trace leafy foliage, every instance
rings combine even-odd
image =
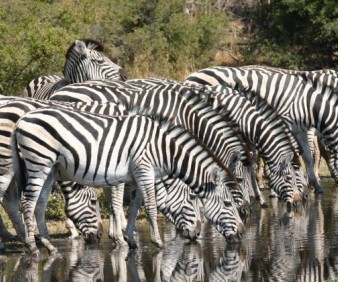
[[[76,38],[92,38],[100,41],[107,46],[112,46],[110,52],[115,61],[127,69],[131,77],[138,77],[148,75],[154,75],[178,78],[185,69],[192,70],[210,62],[217,47],[217,42],[226,23],[226,18],[223,14],[203,15],[197,20],[191,21],[183,12],[184,0],[168,1],[134,1],[130,0],[96,1],[87,0],[83,1],[64,0],[56,1],[14,0],[8,1],[0,0],[0,39],[2,47],[0,51],[0,60],[2,64],[0,71],[1,84],[0,92],[6,95],[20,95],[25,85],[32,79],[41,75],[61,74],[64,63],[64,55],[67,49]]]
[[[295,68],[302,68],[311,69],[327,67],[333,67],[337,62],[337,55],[333,54],[338,51],[338,7],[335,0],[273,0],[269,1],[263,1],[263,4],[257,5],[252,15],[254,26],[254,36],[257,44],[255,52],[259,51],[266,60],[274,65]]]

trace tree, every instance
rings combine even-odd
[[[252,15],[254,32],[254,40],[257,46],[256,51],[273,64],[279,66],[311,69],[329,67],[335,67],[337,63],[338,39],[338,7],[335,0],[271,0],[267,1],[261,1],[261,4],[257,5]]]

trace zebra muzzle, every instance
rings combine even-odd
[[[98,238],[97,234],[93,233],[88,233],[87,235],[86,233],[85,240],[86,242],[90,244],[94,244],[99,242],[99,238]]]

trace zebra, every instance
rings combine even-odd
[[[1,122],[0,127],[1,134],[0,135],[0,199],[3,199],[2,204],[11,219],[20,240],[24,240],[24,227],[21,220],[21,217],[18,212],[20,209],[18,205],[18,199],[19,195],[17,194],[15,184],[13,180],[13,175],[14,175],[10,145],[10,136],[14,129],[16,121],[25,113],[33,109],[44,107],[53,104],[41,101],[25,98],[16,98],[11,99],[5,98],[4,104],[1,98],[0,101],[0,118]],[[64,193],[68,193],[70,195],[74,194],[75,200],[80,208],[85,212],[87,207],[81,206],[86,197],[91,198],[93,202],[97,200],[93,195],[94,191],[90,191],[88,187],[80,193],[76,194],[76,192],[79,188],[72,186],[73,187],[70,191],[64,184],[61,188]],[[36,209],[38,225],[47,230],[44,219],[42,218],[41,212],[45,210],[49,193],[44,193],[39,199],[38,209]],[[102,109],[103,107],[99,105],[91,105],[91,110],[100,113],[110,113]],[[115,108],[110,112],[115,114],[117,113],[124,114],[126,113],[125,109],[120,106]],[[82,110],[88,109],[90,105],[81,105],[79,104],[76,106]],[[76,218],[81,218],[82,212],[71,216],[80,221]],[[67,202],[72,201],[68,195],[66,203],[66,210],[67,208]],[[94,221],[94,216],[90,215],[90,210],[87,215]],[[98,208],[96,217],[100,216]],[[73,107],[76,105],[68,105],[68,107]],[[81,194],[85,197],[81,200]],[[71,209],[75,211],[74,206]],[[112,108],[110,104],[108,108]],[[88,233],[86,230],[84,234]],[[82,219],[85,220],[86,216]],[[83,230],[83,228],[78,229]]]
[[[334,95],[338,95],[338,73],[336,70],[328,69],[324,69],[308,71],[301,71],[288,69],[284,69],[266,66],[254,65],[250,65],[241,67],[241,68],[246,69],[252,69],[270,72],[295,75],[300,76],[304,79],[306,83],[311,83],[315,87],[320,85],[319,89],[325,91],[328,86]],[[326,161],[328,164],[328,159],[325,152],[325,144],[320,140],[320,136],[318,136],[317,132],[314,128],[309,130],[307,135],[310,148],[311,149],[314,168],[314,172],[318,180],[320,179],[319,174],[319,167],[321,154],[323,154]],[[331,173],[331,177],[335,178],[334,173]],[[334,180],[338,183],[338,178]],[[329,168],[331,172],[331,168],[329,167]]]
[[[332,168],[334,175],[338,176],[337,170],[338,164],[338,154],[336,149],[336,139],[331,136],[335,136],[335,130],[336,126],[334,124],[335,114],[330,112],[335,112],[330,89],[322,88],[320,84],[316,89],[309,83],[305,83],[302,77],[298,76],[257,70],[253,70],[237,68],[215,67],[210,67],[191,74],[185,79],[185,83],[190,84],[197,84],[222,85],[229,86],[236,89],[243,89],[252,92],[266,100],[267,102],[286,122],[301,146],[302,154],[307,170],[309,184],[314,188],[316,193],[323,193],[323,189],[318,182],[314,172],[307,136],[307,130],[313,127],[317,128],[321,133],[328,144],[330,156],[329,164]]]
[[[188,192],[191,190],[181,186],[180,193],[167,191],[163,186],[161,181],[156,181],[156,197],[158,209],[179,229],[184,231],[185,237],[194,238],[199,234],[200,227],[199,206],[195,195]],[[57,106],[100,114],[107,115],[118,115],[120,116],[130,114],[123,106],[112,103],[100,103],[94,102],[89,104],[85,103],[67,103],[44,101],[26,98],[18,98],[13,101],[8,103],[0,108],[0,119],[1,123],[0,130],[4,137],[9,136],[14,129],[15,122],[26,112],[39,108],[51,106]],[[0,155],[6,162],[0,163],[0,181],[1,179],[0,191],[15,191],[12,186],[10,190],[7,188],[13,176],[12,161],[9,141],[8,137],[3,140],[0,149]],[[123,213],[123,194],[124,186],[115,188],[112,194],[112,210],[115,215],[121,216],[121,209]],[[11,208],[10,216],[14,222],[21,222],[17,212],[17,197],[13,196],[9,205]],[[116,235],[110,228],[110,236],[117,244],[121,245],[125,244],[121,231],[123,227],[116,225]],[[40,196],[39,200],[46,202],[49,193],[45,193],[43,198]],[[44,212],[45,207],[38,209],[40,214]],[[111,221],[109,226],[112,228],[115,223]],[[11,120],[7,119],[8,115],[11,115]],[[167,208],[168,205],[174,205],[170,208]],[[68,220],[66,224],[72,224]],[[68,202],[72,200],[68,197]],[[2,135],[0,133],[0,141]],[[109,219],[112,220],[112,215]],[[39,224],[44,224],[44,221]],[[7,132],[7,134],[2,133]]]
[[[126,72],[118,65],[112,62],[104,53],[104,46],[100,43],[91,39],[84,39],[80,40],[76,40],[68,49],[66,53],[66,59],[63,72],[64,77],[56,75],[47,76],[43,76],[33,79],[25,88],[22,95],[26,97],[31,97],[39,99],[49,99],[50,95],[62,87],[73,83],[82,82],[93,79],[126,80],[127,78]]]
[[[29,83],[25,88],[23,93],[23,97],[29,97],[39,99],[49,99],[49,96],[56,91],[61,88],[65,86],[70,84],[69,80],[61,76],[55,75],[51,75],[49,76],[41,76],[36,78],[29,82]]]
[[[199,138],[222,160],[227,167],[234,169],[238,164],[242,165],[244,153],[248,166],[252,166],[252,160],[249,152],[243,152],[245,147],[234,130],[233,126],[225,121],[225,119],[215,111],[213,111],[208,103],[208,97],[201,92],[197,92],[193,89],[187,87],[180,91],[162,86],[148,90],[124,82],[102,81],[93,80],[83,83],[75,84],[67,86],[54,93],[50,99],[54,101],[81,101],[86,102],[95,101],[111,101],[124,104],[126,107],[133,106],[148,109],[165,118],[174,119],[176,123],[182,125]],[[232,191],[236,202],[239,207],[246,207],[248,203],[243,201],[242,191]],[[242,174],[236,175],[239,179],[243,179],[242,170],[239,169],[235,171]]]
[[[27,231],[26,242],[31,253],[38,254],[34,238],[34,224],[31,216],[40,192],[52,183],[53,178],[60,179],[68,179],[84,185],[100,186],[105,187],[115,184],[120,181],[125,182],[134,181],[142,193],[150,224],[152,241],[161,241],[160,235],[152,232],[157,230],[156,215],[158,211],[154,207],[154,178],[163,174],[172,175],[181,179],[201,198],[205,209],[205,215],[222,235],[229,240],[239,240],[244,230],[244,226],[236,208],[232,196],[228,191],[229,185],[237,185],[235,178],[226,167],[217,160],[206,147],[201,144],[182,128],[168,123],[161,125],[149,117],[136,115],[132,116],[113,117],[95,115],[77,111],[51,107],[32,111],[20,118],[12,135],[12,146],[14,166],[16,174],[16,179],[23,192],[22,201],[22,208]],[[133,232],[137,211],[135,206],[130,211],[126,235],[126,239],[131,249],[138,248],[133,239]],[[44,237],[41,242],[48,248],[52,244]],[[136,194],[135,202],[140,204],[140,194]],[[139,128],[144,128],[143,132],[139,132]]]
[[[275,150],[278,146],[281,151],[279,154],[286,155],[295,155],[290,164],[291,165],[294,179],[294,184],[298,187],[298,191],[301,192],[306,191],[307,186],[307,182],[304,177],[304,173],[301,167],[299,156],[301,152],[296,139],[294,137],[285,123],[269,105],[261,98],[249,92],[244,94],[233,89],[222,86],[215,86],[213,87],[203,86],[210,90],[219,103],[228,105],[230,114],[234,114],[232,109],[232,105],[235,105],[234,100],[241,104],[241,110],[249,116],[248,121],[244,126],[255,121],[254,115],[249,115],[249,109],[253,106],[267,125],[273,133],[275,140],[271,138],[264,139],[264,133],[256,133],[269,144],[266,146],[273,146]],[[267,157],[270,161],[278,156],[278,154],[269,152],[272,156]],[[246,104],[247,110],[243,110],[244,105]],[[254,128],[251,124],[250,128]],[[269,172],[269,169],[265,171]],[[307,195],[307,192],[303,193]]]
[[[203,95],[200,96],[201,102],[195,94],[190,95],[189,91],[183,96],[178,93],[170,91],[165,92],[159,91],[154,93],[145,91],[134,86],[121,82],[117,82],[121,88],[124,84],[125,86],[121,94],[123,104],[132,105],[149,109],[167,118],[171,118],[175,117],[179,123],[189,127],[191,131],[196,132],[214,148],[225,165],[231,168],[236,167],[239,162],[239,157],[245,155],[248,161],[248,165],[251,165],[250,154],[246,152],[242,153],[244,148],[242,141],[240,141],[231,126],[225,122],[223,118],[209,108],[210,112],[206,113],[207,105]],[[116,82],[96,81],[91,81],[83,84],[74,84],[63,88],[51,96],[51,100],[70,101],[78,101],[89,102],[93,100],[121,102],[114,92],[117,89],[113,87]],[[236,204],[242,212],[248,213],[247,201],[243,201],[242,191],[237,189],[232,191]],[[204,136],[204,131],[210,132],[211,136]],[[189,116],[196,117],[194,122]],[[243,179],[243,175],[238,175],[239,179]],[[167,103],[159,102],[161,101],[169,101]],[[120,220],[119,215],[115,219]],[[122,235],[116,235],[118,239]],[[86,86],[93,85],[93,88]],[[203,112],[197,109],[202,108]],[[117,232],[121,229],[116,228]],[[151,99],[153,94],[154,100]],[[67,96],[63,96],[66,92]],[[191,95],[192,99],[188,99]],[[212,125],[209,121],[213,121]],[[112,87],[107,87],[107,84]],[[191,104],[186,101],[189,100]]]
[[[228,118],[232,121],[239,125],[247,140],[253,143],[259,144],[259,148],[264,155],[266,162],[270,164],[270,170],[275,171],[274,175],[270,174],[273,180],[272,187],[277,191],[280,185],[289,180],[280,178],[281,167],[285,168],[285,172],[289,171],[289,176],[283,177],[292,177],[292,183],[290,183],[289,189],[298,182],[299,192],[303,191],[305,183],[304,177],[300,177],[296,180],[296,171],[300,171],[299,163],[294,167],[289,165],[290,160],[294,154],[294,148],[289,143],[290,136],[287,136],[283,129],[283,125],[275,115],[266,109],[265,112],[268,116],[262,117],[245,97],[241,96],[235,91],[229,88],[221,87],[204,87],[216,100],[216,104],[214,101],[214,107],[217,108],[221,107],[223,112],[225,111]],[[151,79],[144,79],[132,80],[131,84],[140,85],[148,89],[160,84],[166,84],[166,87],[176,87],[176,89],[185,87],[176,81],[173,85],[171,81],[153,78]],[[295,201],[288,200],[290,205],[294,202],[300,202],[299,194],[297,190],[294,197]],[[293,146],[297,146],[297,142],[293,140]],[[304,173],[301,170],[300,176]],[[259,106],[262,110],[262,105]]]

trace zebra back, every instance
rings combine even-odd
[[[143,168],[151,169],[151,166],[157,166],[156,172],[164,170],[167,174],[171,174],[181,179],[187,184],[204,200],[206,215],[216,226],[215,227],[227,238],[232,238],[242,232],[243,225],[229,193],[223,183],[232,183],[236,186],[235,179],[228,172],[224,172],[225,167],[197,142],[182,128],[175,126],[158,127],[154,121],[144,116],[109,117],[63,109],[45,108],[27,114],[21,118],[13,135],[13,143],[17,138],[19,146],[14,148],[20,149],[25,164],[30,166],[30,157],[36,154],[28,149],[34,143],[45,148],[46,137],[53,133],[52,144],[47,146],[58,152],[55,156],[59,156],[58,165],[67,170],[66,176],[79,183],[104,186],[111,185],[118,181],[127,181],[131,179],[128,170],[121,167],[131,167],[128,162],[138,160],[141,155],[148,164]],[[37,190],[32,191],[29,186],[41,184],[35,172],[28,167],[28,185],[25,192],[29,199],[34,199]],[[46,159],[41,155],[45,161],[37,160],[33,166],[38,165],[46,173],[55,165],[56,159]],[[135,170],[132,174],[137,183],[148,183],[137,179],[146,175],[134,167]],[[110,143],[107,149],[118,154],[106,154],[104,150],[97,151],[103,142],[107,145],[108,139]],[[136,130],[138,137],[132,141],[120,142],[127,136],[122,132],[128,129],[128,138],[134,138]],[[123,153],[127,147],[129,152],[128,159],[124,160]],[[67,149],[73,152],[73,156],[60,153]],[[57,127],[50,128],[49,123],[58,123]],[[74,123],[82,127],[74,131]],[[139,127],[145,128],[144,132],[138,132]],[[39,127],[39,137],[34,133]],[[93,165],[94,159],[101,166]],[[66,143],[61,140],[72,140],[71,143]],[[85,147],[85,155],[79,153]],[[29,124],[29,133],[25,128]],[[76,153],[74,148],[81,149]],[[29,212],[28,207],[24,211]],[[43,148],[41,152],[46,152]],[[123,171],[124,175],[119,174]],[[220,220],[224,223],[219,224]]]
[[[23,94],[24,97],[31,97],[33,98],[46,100],[49,99],[50,95],[62,87],[66,86],[71,82],[66,79],[66,78],[60,76],[54,75],[50,76],[41,76],[32,80],[25,88]]]
[[[127,107],[137,107],[144,108],[156,114],[169,119],[174,119],[176,123],[183,125],[196,137],[202,140],[208,147],[212,149],[217,156],[226,166],[231,167],[236,164],[230,164],[234,159],[233,154],[238,152],[242,153],[244,149],[242,143],[234,133],[232,126],[226,122],[222,116],[212,109],[208,102],[209,96],[202,93],[199,95],[191,88],[186,87],[180,92],[173,90],[162,85],[148,90],[138,89],[126,83],[127,87],[121,87],[122,82],[118,82],[116,87],[113,87],[114,82],[104,85],[101,80],[97,85],[95,80],[80,84],[74,84],[63,88],[51,96],[51,100],[76,101],[84,101],[89,102],[94,100],[103,101],[111,101],[121,103]],[[240,205],[243,203],[243,197],[241,191],[236,191],[237,195],[234,200]],[[246,156],[250,156],[249,152]]]

